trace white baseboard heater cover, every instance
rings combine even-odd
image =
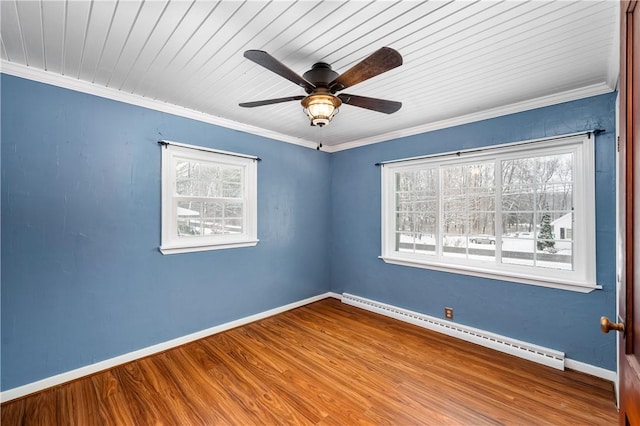
[[[565,354],[562,352],[514,339],[482,330],[433,317],[349,294],[343,293],[341,302],[403,321],[453,337],[525,359],[564,371],[565,361]]]

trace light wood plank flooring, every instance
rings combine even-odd
[[[483,425],[487,424],[540,425],[613,425],[618,422],[611,383],[573,371],[558,371],[343,304],[333,298],[322,301],[133,362],[2,405],[1,426],[18,425],[261,425],[284,424],[307,425]]]

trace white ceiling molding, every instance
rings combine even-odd
[[[97,85],[68,76],[56,74],[30,67],[8,62],[1,60],[0,65],[0,72],[6,74],[75,91],[117,101],[179,116],[219,126],[310,148],[316,148],[318,144],[246,124],[237,122],[175,105],[124,92],[111,88]]]
[[[62,76],[37,69],[0,60],[0,72],[11,75],[59,87],[138,106],[187,118],[280,141],[315,149],[318,147],[318,142],[302,140],[260,128],[214,116],[201,112],[128,93],[90,83],[67,76]],[[411,128],[390,132],[376,136],[342,143],[335,145],[323,145],[322,150],[331,153],[410,136],[487,119],[553,105],[608,93],[615,91],[605,82],[585,87],[500,107],[422,125]]]
[[[415,135],[483,120],[507,115],[581,99],[613,92],[615,90],[606,83],[601,83],[586,87],[572,90],[500,107],[426,124],[407,129],[357,141],[349,142],[326,147],[326,152],[335,152],[367,145]]]
[[[340,150],[489,116],[544,104],[544,98],[566,100],[565,94],[585,94],[603,82],[612,89],[618,77],[619,2],[603,0],[515,1],[293,1],[179,1],[159,0],[43,1],[1,0],[0,5],[0,58],[5,72],[226,127],[312,148],[321,142],[327,150]],[[299,76],[318,62],[329,63],[337,73],[342,74],[385,45],[397,51],[403,58],[402,65],[345,88],[348,94],[401,102],[401,109],[388,115],[344,102],[331,122],[322,128],[310,126],[298,98],[305,95],[303,88],[242,55],[246,50],[262,50]],[[249,108],[238,104],[280,98],[293,100]]]

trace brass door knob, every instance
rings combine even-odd
[[[607,317],[603,316],[600,321],[601,329],[603,333],[607,333],[612,330],[614,330],[620,332],[624,332],[625,328],[623,323],[612,323]]]

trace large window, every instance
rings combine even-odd
[[[160,250],[165,254],[249,246],[257,245],[256,185],[256,158],[228,153],[223,153],[185,145],[165,144],[162,150],[162,239]]]
[[[474,152],[465,152],[383,164],[382,181],[382,257],[386,262],[462,273],[538,285],[584,291],[598,288],[595,282],[595,244],[593,136],[582,135],[550,140],[512,144]]]

